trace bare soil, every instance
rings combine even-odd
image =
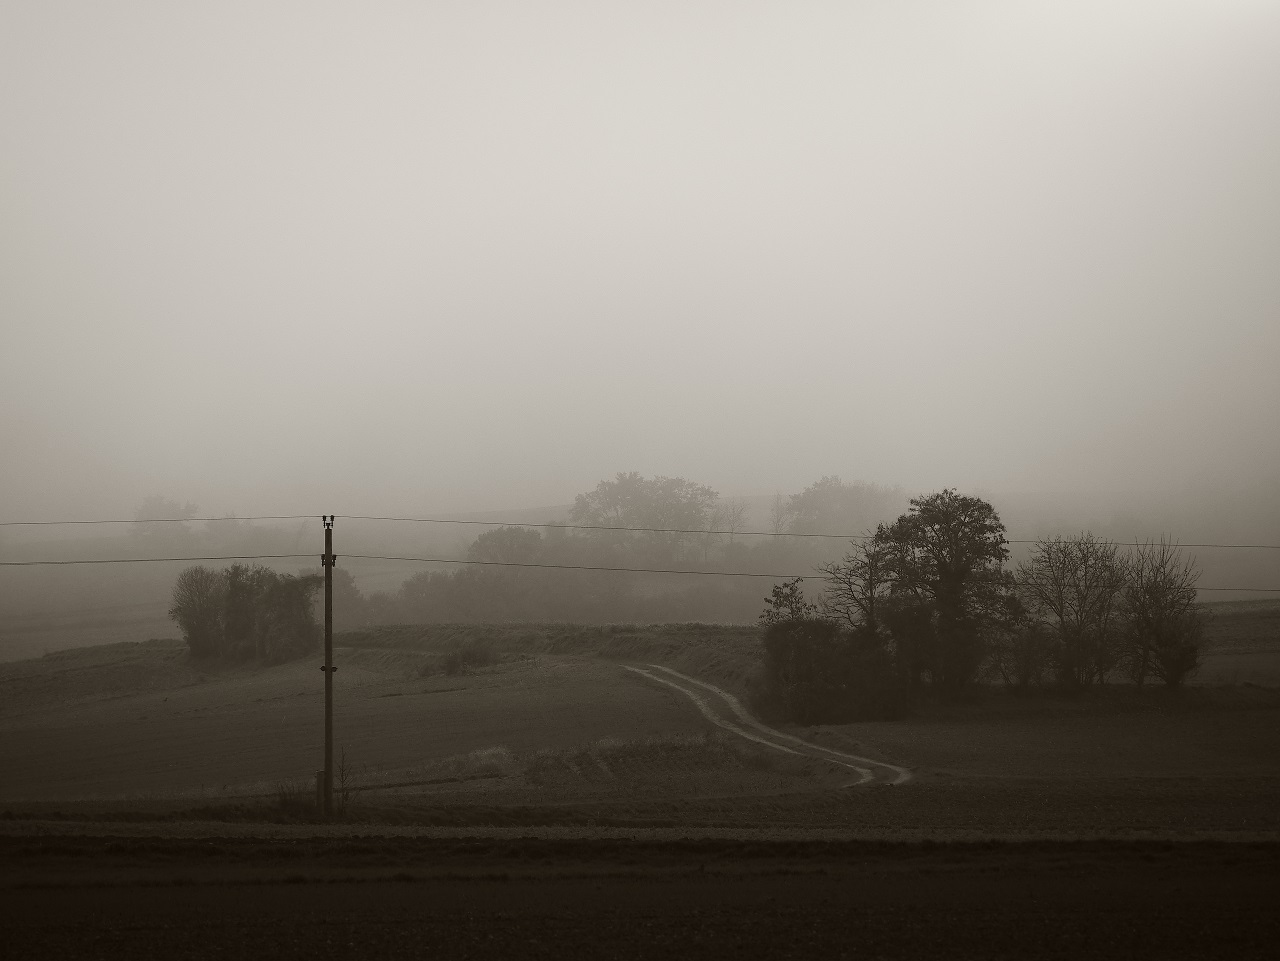
[[[0,876],[8,917],[2,951],[13,958],[585,958],[1064,958],[1272,958],[1280,923],[1274,907],[1280,875],[1274,844],[1035,844],[935,845],[576,842],[413,841],[366,838],[344,842],[110,841],[82,838],[0,843]]]

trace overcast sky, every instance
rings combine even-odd
[[[0,481],[6,518],[119,515],[156,492],[220,513],[483,509],[561,503],[619,469],[687,476],[732,494],[796,490],[827,473],[923,489],[1092,490],[1264,484],[1280,474],[1280,4],[1273,2],[696,2],[113,3],[0,2]]]

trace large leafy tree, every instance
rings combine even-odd
[[[614,480],[603,480],[591,491],[577,495],[570,513],[573,522],[619,527],[674,528],[684,530],[699,531],[705,529],[707,519],[719,496],[712,488],[678,477],[656,476],[648,479],[637,472],[618,473]]]
[[[456,575],[456,586],[463,595],[475,599],[471,606],[479,617],[495,620],[519,619],[521,615],[528,616],[538,605],[534,603],[538,584],[542,582],[544,572],[518,566],[538,563],[542,555],[542,536],[538,531],[526,528],[506,526],[490,530],[480,535],[468,550],[468,559],[490,566],[465,569]]]
[[[791,532],[804,534],[823,533],[847,533],[874,527],[892,517],[902,508],[904,494],[901,489],[860,482],[847,483],[835,475],[823,477],[800,492],[790,496],[782,513]]]
[[[1008,557],[1004,526],[992,505],[978,497],[961,495],[950,489],[910,500],[910,509],[889,526],[878,529],[874,546],[884,551],[885,566],[897,606],[912,612],[917,622],[921,612],[927,612],[933,649],[927,663],[934,682],[945,689],[956,690],[974,681],[983,663],[987,638],[1009,618],[1013,604],[1011,575],[1003,569]]]
[[[614,555],[621,555],[637,551],[655,561],[672,561],[681,556],[685,547],[696,542],[696,534],[680,533],[705,531],[718,501],[718,493],[711,488],[679,477],[658,476],[647,478],[637,472],[618,473],[614,479],[601,481],[594,490],[577,495],[569,517],[576,524],[608,527],[662,529],[645,531],[636,536],[609,531],[596,532],[595,541],[607,546]]]
[[[347,568],[339,566],[333,569],[333,609],[335,628],[340,629],[350,629],[368,626],[369,609],[368,600],[360,590],[355,578]],[[323,572],[320,576],[322,584]]]
[[[197,506],[191,503],[180,504],[176,501],[157,494],[147,497],[135,512],[135,523],[130,526],[130,533],[135,542],[149,550],[159,551],[179,548],[188,544],[193,536],[188,522],[199,512]]]
[[[503,526],[486,531],[479,536],[468,549],[468,559],[479,562],[499,564],[532,564],[539,560],[542,550],[542,536],[537,530],[511,526]]]
[[[255,658],[275,664],[306,653],[317,645],[321,631],[315,619],[314,598],[324,580],[317,575],[283,575],[259,566],[234,565],[220,572],[194,566],[181,572],[175,584],[170,615],[182,630],[194,656],[236,659]]]

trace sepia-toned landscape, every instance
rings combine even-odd
[[[435,959],[1270,959],[1280,954],[1280,18],[1276,0],[678,0],[361,0],[6,0],[0,4],[0,961]]]

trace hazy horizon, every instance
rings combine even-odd
[[[197,504],[208,514],[470,512],[562,504],[620,470],[687,477],[734,496],[796,492],[826,474],[924,490],[1152,494],[1183,504],[1280,491],[1280,377],[1280,6],[1261,2],[1020,4],[585,4],[9,4],[0,18],[0,311],[6,339],[0,362],[3,519],[127,516],[151,493]]]

